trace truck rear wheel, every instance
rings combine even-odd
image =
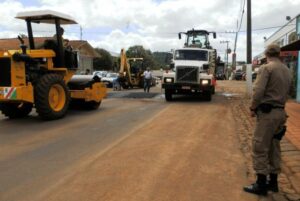
[[[165,89],[165,97],[166,101],[172,101],[172,90],[168,89]]]
[[[66,114],[69,104],[70,100],[70,96],[69,91],[64,81],[62,76],[57,74],[47,74],[42,76],[35,86],[34,92],[35,94],[35,105],[37,112],[42,119],[48,120],[52,120],[62,118]]]
[[[32,103],[27,103],[23,102],[25,103],[0,103],[0,109],[3,114],[7,117],[11,119],[21,118],[25,117],[31,112],[33,105]]]

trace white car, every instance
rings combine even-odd
[[[106,76],[101,78],[101,81],[106,84],[107,87],[113,87],[114,79],[115,81],[118,77],[118,73],[107,73]]]
[[[99,77],[100,78],[105,77],[107,73],[107,71],[94,71],[93,74],[94,77],[95,75]]]

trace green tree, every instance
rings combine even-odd
[[[128,49],[126,52],[126,56],[129,58],[143,58],[143,67],[144,69],[148,67],[151,69],[157,69],[158,67],[156,63],[153,58],[152,52],[149,50],[144,49],[144,47],[139,45],[137,45],[129,48]]]
[[[170,64],[172,59],[172,54],[168,52],[153,52],[153,57],[156,63],[162,68],[164,68]]]
[[[104,49],[99,48],[95,48],[95,51],[99,53],[102,56],[99,58],[95,58],[93,61],[93,66],[94,70],[113,70],[114,63],[113,58],[109,52]]]

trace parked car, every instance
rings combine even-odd
[[[234,75],[234,79],[237,80],[243,80],[243,79],[245,76],[245,72],[243,72],[243,71],[239,69],[238,71],[237,69]]]
[[[251,74],[252,77],[252,81],[256,81],[255,80],[257,76],[257,72],[252,72],[252,76]],[[242,80],[247,80],[246,77],[247,79],[246,74],[246,72],[245,74],[244,72]]]
[[[108,88],[112,88],[113,87],[114,79],[115,81],[118,77],[118,73],[107,73],[106,76],[101,78],[101,81],[106,84],[106,85]]]
[[[252,81],[255,81],[257,76],[257,72],[252,72]]]
[[[95,75],[99,77],[100,78],[105,77],[107,73],[107,71],[94,71],[93,74],[94,77]]]

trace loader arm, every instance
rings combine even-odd
[[[127,58],[126,53],[124,49],[121,50],[120,60],[121,60],[119,73],[123,75],[124,77],[124,72],[126,73],[125,77],[129,78],[128,79],[129,84],[133,84],[131,82],[131,75],[129,62]]]

